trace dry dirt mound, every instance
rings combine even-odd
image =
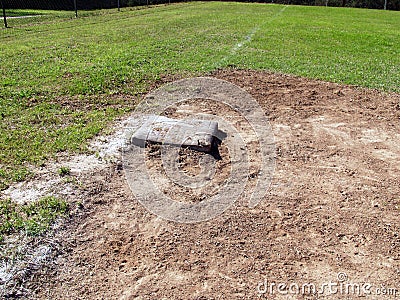
[[[248,71],[219,71],[211,76],[232,82],[249,92],[262,106],[270,120],[276,140],[276,168],[273,183],[264,200],[253,209],[239,203],[217,218],[207,222],[187,225],[166,221],[150,213],[135,200],[125,180],[123,171],[116,169],[104,170],[84,179],[82,185],[89,190],[81,211],[62,234],[64,254],[58,257],[54,265],[31,281],[38,288],[32,298],[49,299],[258,299],[258,297],[272,299],[358,299],[360,295],[372,299],[387,298],[382,293],[400,293],[398,280],[400,272],[399,204],[400,200],[400,97],[396,94],[390,94],[290,76]],[[199,157],[187,150],[181,152],[183,170],[195,174]],[[149,168],[156,168],[157,148],[150,148]],[[305,284],[315,285],[319,294],[310,295],[307,289],[300,288]],[[221,160],[218,167],[222,177],[228,163]],[[329,292],[320,288],[330,282],[337,285]],[[166,189],[183,199],[186,191]],[[193,195],[188,191],[187,197],[193,201],[201,201],[200,195]],[[288,285],[280,293],[276,287],[280,282]],[[346,284],[353,284],[347,290],[342,288]],[[222,143],[221,154],[226,153]],[[365,288],[358,291],[356,285]]]

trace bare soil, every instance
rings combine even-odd
[[[80,179],[86,192],[84,201],[70,222],[60,233],[62,250],[51,266],[35,275],[26,287],[33,291],[31,298],[44,299],[260,299],[358,299],[358,295],[346,292],[290,295],[279,294],[276,289],[261,294],[264,282],[294,284],[313,283],[318,287],[331,281],[359,284],[370,283],[372,294],[381,293],[383,287],[400,295],[400,225],[399,216],[400,192],[400,95],[312,80],[291,76],[252,71],[227,70],[216,72],[211,76],[229,81],[245,89],[259,102],[269,119],[274,132],[277,147],[274,180],[263,201],[253,209],[239,202],[217,218],[210,221],[196,224],[181,224],[163,220],[149,212],[135,200],[118,165]],[[182,149],[182,169],[193,175],[197,174],[200,155]],[[220,146],[221,158],[216,172],[222,182],[229,162],[224,161],[227,153],[222,142]],[[201,201],[201,197],[184,190],[168,190],[182,200]],[[149,168],[157,168],[157,148],[148,150]],[[391,295],[362,295],[369,299],[394,298]],[[168,113],[174,117],[177,110]]]

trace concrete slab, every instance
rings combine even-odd
[[[146,146],[144,142],[148,141],[170,145],[190,147],[197,150],[206,152],[210,151],[218,132],[218,123],[214,121],[193,119],[180,120],[159,116],[151,115],[145,122],[133,135],[131,139],[132,144],[142,147]]]

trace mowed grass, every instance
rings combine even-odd
[[[25,180],[36,166],[44,165],[48,159],[55,159],[58,153],[85,151],[87,140],[104,131],[115,118],[134,109],[135,102],[157,79],[168,74],[187,76],[205,74],[218,68],[233,67],[251,69],[263,69],[396,92],[400,92],[400,12],[338,8],[291,6],[265,4],[217,2],[193,2],[138,9],[124,9],[119,14],[116,10],[89,12],[80,12],[81,17],[75,19],[72,12],[37,12],[46,15],[29,20],[10,19],[10,29],[0,29],[0,189],[4,189],[12,182]]]

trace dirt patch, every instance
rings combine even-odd
[[[276,161],[277,165],[272,186],[263,201],[253,209],[238,203],[218,218],[203,223],[187,225],[162,220],[145,209],[133,198],[122,171],[118,167],[96,172],[81,179],[81,186],[87,190],[80,212],[60,234],[64,251],[48,269],[36,274],[26,286],[36,299],[255,299],[259,296],[270,299],[359,299],[358,295],[344,291],[329,296],[327,290],[319,294],[291,295],[279,294],[276,287],[272,296],[265,286],[272,283],[315,284],[317,288],[328,282],[361,284],[370,283],[372,295],[382,291],[382,287],[400,290],[398,280],[400,273],[400,224],[399,220],[400,184],[400,99],[399,95],[295,77],[261,72],[231,70],[215,72],[212,76],[229,81],[245,89],[260,103],[270,120],[277,143]],[[184,150],[181,154],[181,168],[193,175],[197,174],[200,155]],[[188,191],[175,191],[168,185],[166,191],[192,201],[202,201]],[[157,148],[149,148],[149,167],[158,172]],[[228,163],[222,160],[217,169],[222,180]],[[223,158],[227,153],[222,142],[220,150]],[[389,297],[361,294],[369,298]],[[168,114],[172,116],[179,110],[171,110]],[[219,109],[220,115],[229,113]],[[186,108],[194,107],[189,102]]]

